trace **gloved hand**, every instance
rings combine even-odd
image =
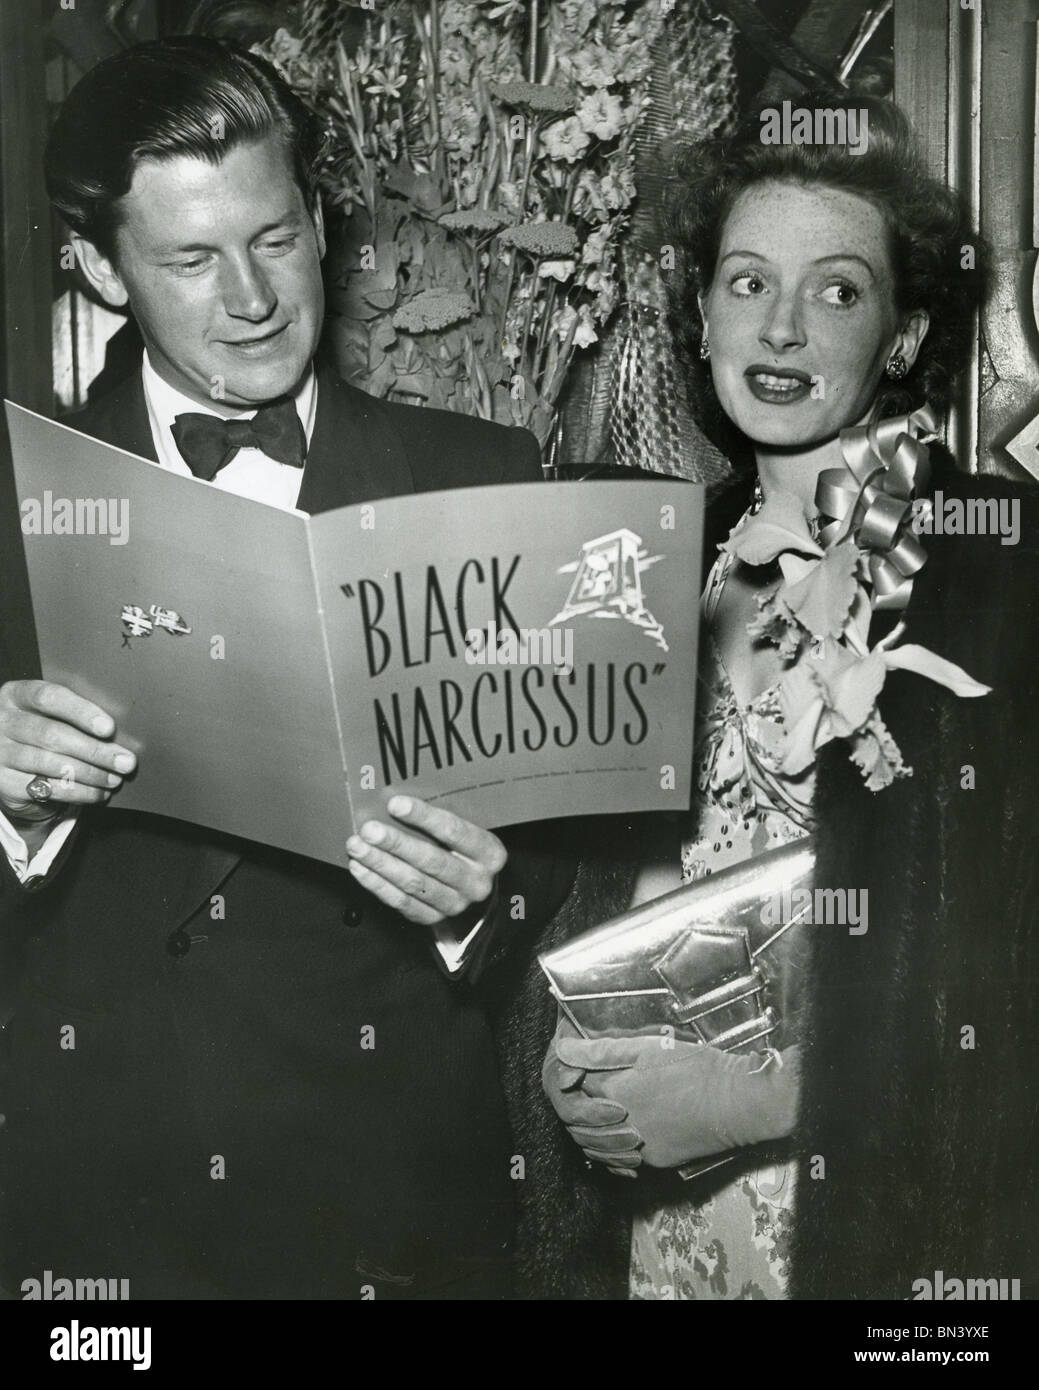
[[[782,1053],[727,1053],[712,1047],[662,1036],[585,1039],[562,1017],[543,1069],[543,1085],[556,1111],[587,1157],[632,1176],[641,1162],[656,1168],[672,1168],[735,1148],[787,1136],[795,1125],[800,1081],[800,1049],[795,1046]]]
[[[583,1090],[581,1084],[586,1074],[583,1068],[574,1069],[561,1060],[556,1049],[561,1040],[580,1039],[580,1035],[566,1017],[561,1014],[554,1039],[546,1055],[542,1072],[543,1089],[574,1140],[582,1149],[589,1160],[601,1162],[618,1176],[636,1177],[635,1171],[642,1161],[640,1150],[642,1139],[638,1132],[627,1123],[628,1117],[625,1106],[611,1099],[593,1097]]]

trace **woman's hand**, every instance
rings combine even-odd
[[[396,824],[374,820],[366,822],[346,843],[351,859],[349,869],[359,883],[392,909],[416,924],[433,926],[451,919],[472,926],[493,897],[496,878],[507,862],[507,851],[498,837],[468,821],[413,797],[393,796],[387,806]],[[425,835],[408,834],[405,824],[421,830]]]
[[[788,1136],[795,1125],[799,1095],[800,1049],[795,1046],[781,1054],[733,1053],[664,1036],[583,1039],[564,1018],[560,1023],[543,1069],[544,1090],[574,1139],[590,1159],[605,1163],[613,1171],[632,1175],[641,1162],[657,1168],[672,1168],[735,1148]]]

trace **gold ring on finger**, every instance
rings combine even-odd
[[[53,793],[53,787],[49,780],[42,776],[36,776],[27,784],[27,793],[30,799],[38,803],[45,803],[51,800]]]

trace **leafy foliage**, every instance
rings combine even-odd
[[[352,53],[342,41],[313,53],[283,29],[261,49],[324,123],[328,137],[322,179],[327,202],[344,213],[344,226],[330,254],[330,319],[335,350],[344,374],[370,392],[530,427],[545,445],[574,353],[594,344],[618,303],[617,245],[634,198],[633,139],[648,91],[651,46],[664,16],[657,0],[623,4],[590,0],[545,0],[537,82],[528,81],[524,4],[506,0],[411,0],[370,16]]]

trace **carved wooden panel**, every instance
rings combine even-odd
[[[994,253],[994,287],[981,317],[975,366],[962,391],[949,432],[949,444],[962,466],[1020,477],[1024,471],[1039,478],[1039,290],[1036,286],[1039,209],[1037,197],[1036,78],[1039,49],[1039,0],[896,0],[896,98],[909,112],[933,172],[962,191]]]

